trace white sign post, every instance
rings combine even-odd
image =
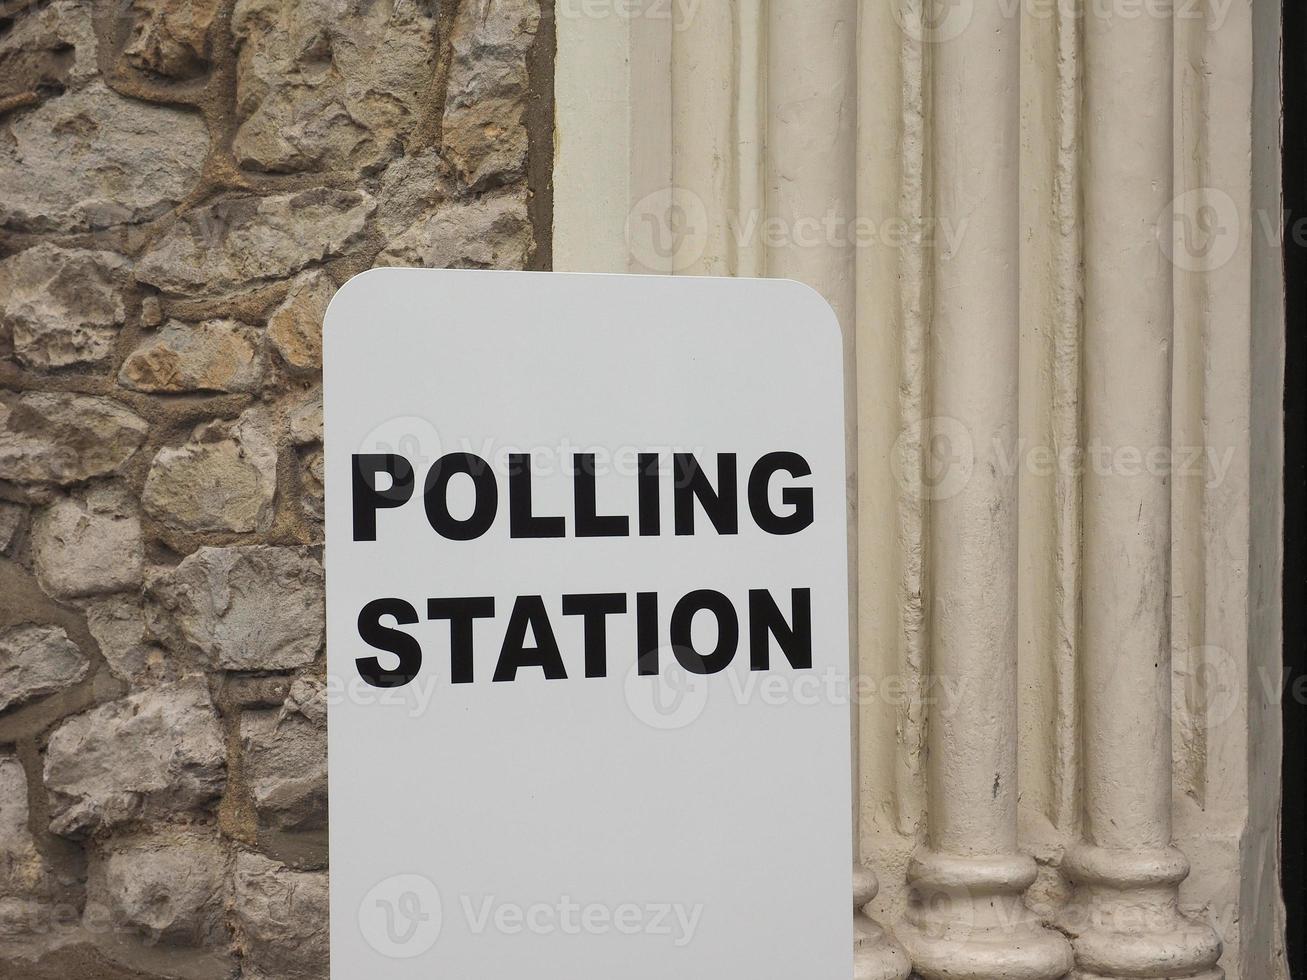
[[[336,296],[325,319],[325,372],[332,975],[339,980],[520,980],[847,980],[852,974],[850,783],[846,519],[841,343],[834,315],[816,293],[794,282],[387,269],[355,277]]]

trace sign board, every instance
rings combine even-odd
[[[841,343],[835,316],[815,292],[794,282],[381,269],[353,278],[334,298],[325,321],[325,378],[332,972],[334,977],[604,980],[848,980],[852,967],[846,504]]]

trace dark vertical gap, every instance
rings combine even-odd
[[[530,194],[530,217],[535,245],[527,267],[533,270],[552,270],[554,132],[555,120],[554,78],[556,43],[555,0],[540,0],[540,20],[537,35],[528,56],[529,91],[526,118],[528,137],[528,183]]]
[[[1307,245],[1298,224],[1307,213],[1307,184],[1303,167],[1307,156],[1307,60],[1300,55],[1307,43],[1307,4],[1300,0],[1285,0],[1283,7],[1283,99],[1284,111],[1283,156],[1286,294],[1284,592],[1284,733],[1282,851],[1284,894],[1288,911],[1287,950],[1291,970],[1296,977],[1307,977],[1307,835],[1302,832],[1307,823],[1307,703],[1302,696],[1307,687],[1307,375]]]

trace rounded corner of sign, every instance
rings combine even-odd
[[[792,294],[795,298],[795,304],[803,309],[804,317],[804,342],[810,344],[813,328],[827,330],[829,338],[837,351],[842,349],[843,339],[838,317],[830,303],[823,294],[811,285],[796,279],[777,279],[773,281],[783,290]]]
[[[785,278],[778,281],[784,288],[793,292],[798,296],[803,296],[802,302],[811,304],[814,308],[822,311],[832,322],[837,324],[837,318],[833,308],[825,296],[815,287],[801,280]]]
[[[353,275],[337,288],[328,306],[325,320],[330,321],[333,309],[337,308],[341,299],[363,288],[365,282],[381,278],[395,270],[383,267],[368,269]]]
[[[362,271],[352,276],[335,291],[323,316],[323,345],[328,347],[332,344],[334,335],[339,328],[333,324],[343,323],[349,318],[343,314],[354,294],[364,290],[365,285],[371,285],[374,280],[382,278],[396,270],[385,268],[375,268]]]

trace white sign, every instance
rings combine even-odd
[[[425,978],[480,980],[845,980],[852,975],[850,778],[845,480],[841,343],[835,316],[815,292],[794,282],[392,269],[363,273],[338,292],[325,319],[325,372],[332,975],[339,980]]]

